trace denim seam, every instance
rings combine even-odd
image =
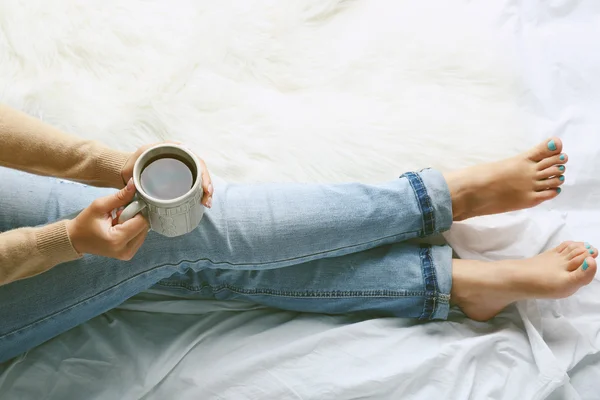
[[[426,292],[420,291],[415,291],[373,290],[354,290],[312,291],[308,290],[304,291],[264,289],[248,289],[226,284],[218,285],[214,286],[209,284],[192,286],[178,283],[174,283],[158,282],[155,286],[171,287],[180,288],[195,292],[198,292],[205,288],[209,288],[216,293],[226,290],[239,294],[252,295],[264,295],[282,297],[309,298],[340,298],[363,297],[422,297],[426,295]]]
[[[186,263],[196,264],[202,261],[206,261],[215,266],[223,265],[236,266],[262,266],[275,264],[304,259],[309,259],[301,262],[301,264],[307,262],[312,261],[311,257],[318,256],[322,256],[325,258],[330,253],[340,252],[339,251],[367,245],[375,247],[380,246],[376,244],[372,245],[375,243],[384,241],[405,235],[409,235],[422,232],[420,230],[418,231],[409,231],[383,237],[366,242],[346,246],[328,250],[295,257],[281,259],[279,260],[266,262],[244,263],[235,263],[223,261],[221,262],[215,262],[208,258],[201,258],[193,260],[181,260],[175,264],[167,263],[154,267],[157,268],[164,266],[177,266]],[[398,241],[407,240],[405,239],[401,239]],[[341,255],[335,255],[336,258]]]
[[[387,236],[366,242],[346,246],[296,257],[287,258],[274,261],[250,263],[234,263],[222,261],[223,262],[215,262],[208,258],[201,258],[193,260],[180,260],[175,264],[167,263],[159,265],[154,268],[159,268],[163,266],[178,266],[184,263],[196,264],[202,261],[206,261],[215,266],[223,265],[236,266],[262,266],[276,264],[303,259],[307,258],[308,260],[300,262],[300,264],[314,260],[308,258],[310,258],[316,256],[323,256],[325,259],[329,253],[333,253],[352,248],[367,245],[371,246],[374,243],[383,241],[400,236],[418,233],[422,231],[409,231],[401,233]],[[335,255],[337,257],[345,254]],[[376,247],[380,245],[375,245],[372,247]],[[248,270],[252,270],[250,267]]]
[[[438,305],[438,301],[442,300],[439,295],[439,290],[433,260],[431,254],[431,246],[423,244],[420,248],[419,254],[421,262],[422,272],[425,285],[425,290],[426,294],[422,313],[419,319],[422,320],[432,320]]]
[[[423,181],[417,173],[409,172],[400,176],[407,178],[414,192],[421,215],[422,229],[420,233],[420,237],[425,237],[437,233],[436,228],[436,224],[434,208],[433,209],[431,199]]]

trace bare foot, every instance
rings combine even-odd
[[[565,154],[561,154],[563,147],[561,140],[557,138],[552,138],[541,143],[527,152],[502,161],[480,165],[445,174],[452,198],[454,220],[458,221],[477,216],[501,213],[511,211],[533,207],[545,201],[556,197],[562,190],[558,187],[564,183],[565,164],[569,159]]]
[[[529,259],[487,262],[468,260],[453,260],[453,280],[451,297],[452,303],[458,305],[467,316],[478,321],[485,321],[491,319],[507,306],[516,301],[535,298],[564,298],[573,294],[581,287],[590,283],[596,273],[597,265],[595,259],[598,255],[598,250],[588,244],[577,242],[565,242],[556,248]]]

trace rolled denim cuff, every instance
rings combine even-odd
[[[423,244],[420,249],[420,254],[422,270],[424,279],[426,296],[422,314],[418,319],[425,320],[445,320],[448,316],[450,305],[450,298],[452,283],[452,249],[448,246],[432,246]]]
[[[449,229],[452,224],[453,219],[452,210],[452,203],[449,188],[442,174],[438,171],[431,169],[426,169],[417,173],[413,172],[404,173],[401,177],[408,179],[415,193],[422,216],[422,231],[420,236],[424,237],[443,232]]]

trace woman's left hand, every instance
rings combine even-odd
[[[211,208],[212,204],[213,191],[214,191],[209,172],[204,160],[198,157],[202,170],[201,176],[202,180],[203,196],[201,200],[201,203],[208,208]],[[124,182],[128,182],[133,175],[133,170],[135,163],[144,151],[161,143],[155,143],[153,144],[145,145],[140,148],[130,156],[123,168],[121,174]],[[177,142],[164,142],[167,143],[182,144]]]

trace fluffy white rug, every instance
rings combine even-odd
[[[108,0],[100,2],[31,0],[26,2],[0,1],[0,100],[37,116],[68,131],[124,149],[163,139],[178,139],[194,147],[215,174],[234,181],[377,181],[396,177],[405,170],[429,166],[448,169],[507,156],[526,146],[528,123],[516,106],[522,91],[510,54],[492,27],[496,23],[494,6],[476,5],[469,2],[368,0],[356,1],[328,0],[126,1]]]

